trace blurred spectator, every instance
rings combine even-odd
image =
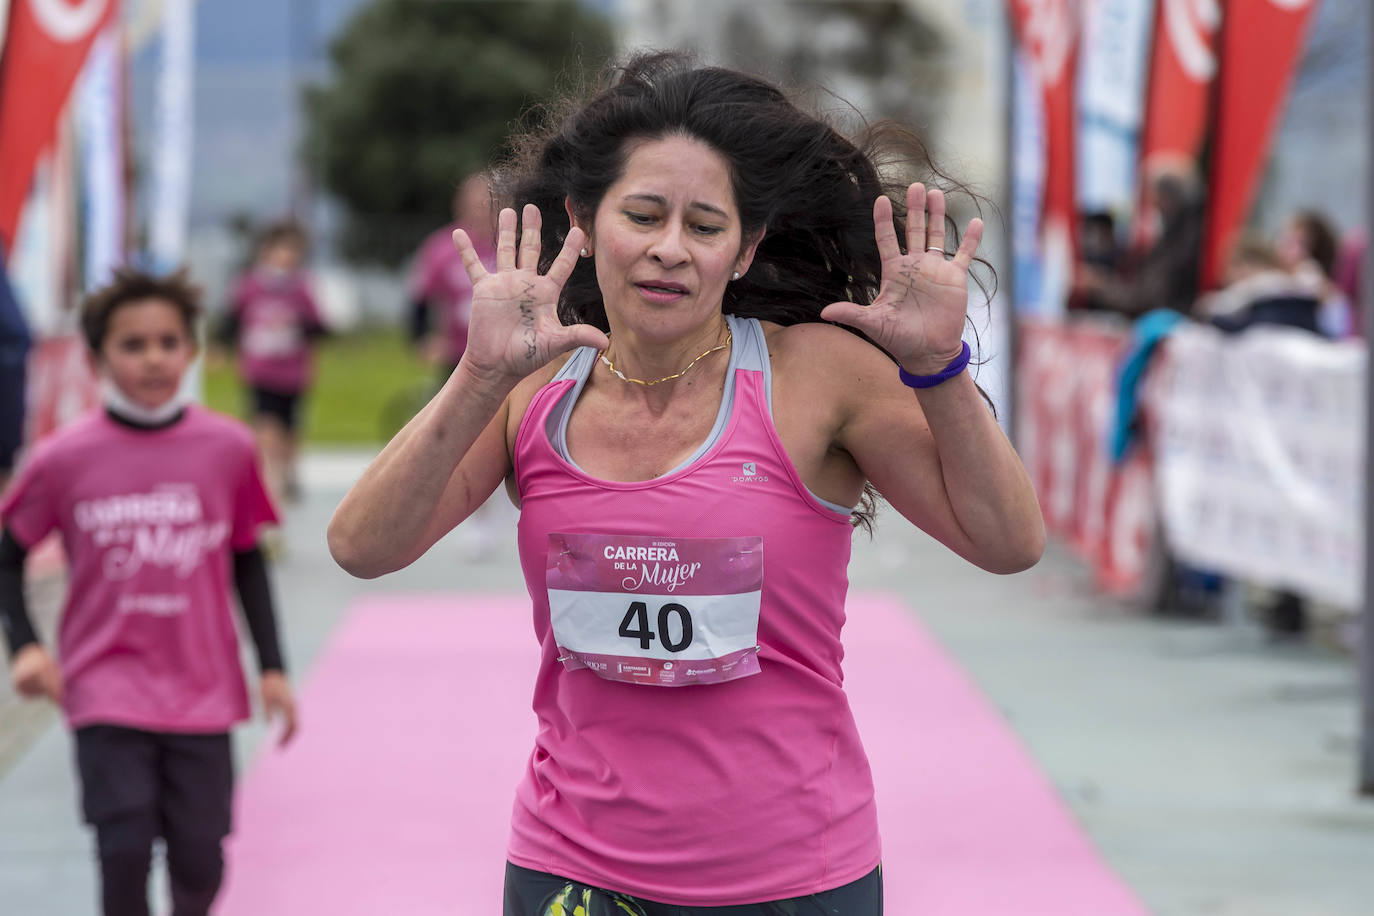
[[[487,270],[495,270],[495,244],[493,234],[492,204],[488,176],[479,172],[468,177],[461,183],[452,200],[453,223],[434,231],[422,244],[415,259],[410,282],[410,337],[426,361],[439,367],[445,379],[452,372],[466,349],[471,300],[471,285],[460,255],[451,240],[455,228],[464,228]]]
[[[1333,279],[1350,308],[1350,326],[1347,336],[1363,337],[1365,332],[1364,319],[1365,312],[1363,304],[1366,293],[1361,287],[1364,270],[1364,262],[1368,237],[1364,229],[1355,229],[1347,234],[1338,252]]]
[[[1281,266],[1318,299],[1317,328],[1326,336],[1339,339],[1351,335],[1353,320],[1350,301],[1335,281],[1335,271],[1339,249],[1338,235],[1331,222],[1319,212],[1302,209],[1292,216],[1280,234],[1276,247]]]
[[[1283,325],[1321,334],[1327,331],[1322,322],[1323,311],[1346,301],[1329,277],[1336,258],[1336,237],[1329,224],[1318,215],[1307,211],[1297,214],[1284,229],[1275,247],[1251,239],[1238,244],[1227,269],[1227,284],[1220,292],[1201,298],[1198,311],[1223,331],[1238,332],[1257,325]],[[1280,588],[1260,611],[1273,638],[1294,638],[1307,631],[1308,617],[1305,599],[1296,592]]]
[[[1109,211],[1085,211],[1081,216],[1079,238],[1079,256],[1083,264],[1109,275],[1114,274],[1119,267],[1121,252],[1117,241],[1115,219]],[[1069,306],[1072,309],[1101,310],[1108,306],[1086,289],[1071,295]]]
[[[7,279],[3,249],[0,249],[0,491],[4,490],[12,471],[17,453],[22,443],[25,415],[26,375],[27,356],[31,343],[29,332]]]
[[[1309,210],[1302,210],[1293,215],[1283,229],[1276,244],[1276,253],[1283,268],[1296,275],[1304,275],[1316,282],[1322,282],[1331,276],[1337,255],[1337,238],[1336,233],[1329,221],[1319,213]]]
[[[269,490],[275,500],[298,498],[300,490],[295,470],[301,402],[313,379],[312,342],[326,332],[303,265],[307,244],[305,232],[293,222],[281,222],[268,227],[260,240],[252,268],[237,281],[219,336],[222,342],[237,347],[239,374],[251,394],[252,423],[263,458]]]
[[[1133,318],[1153,309],[1166,308],[1190,315],[1198,290],[1203,218],[1201,183],[1195,169],[1172,164],[1157,170],[1148,182],[1146,236],[1151,240],[1141,255],[1125,258],[1117,271],[1110,271],[1084,260],[1079,263],[1074,286],[1074,294],[1088,298],[1100,308],[1120,313]]]
[[[1198,316],[1229,332],[1238,332],[1257,324],[1285,325],[1319,333],[1318,324],[1319,297],[1311,280],[1284,269],[1280,255],[1274,248],[1259,240],[1247,239],[1237,245],[1227,266],[1223,289],[1200,298],[1197,307]]]

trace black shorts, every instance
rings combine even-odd
[[[154,815],[164,837],[170,835],[222,839],[230,832],[234,765],[229,734],[177,734],[145,731],[113,725],[92,725],[76,729],[76,757],[81,786],[83,812],[86,822],[97,826],[135,814]]]
[[[289,431],[293,432],[297,429],[301,396],[299,392],[282,392],[253,386],[251,390],[253,400],[252,407],[254,417],[266,416],[275,418]]]
[[[883,886],[880,866],[858,880],[834,889],[807,896],[761,903],[716,907],[681,906],[658,903],[603,889],[507,863],[506,867],[503,916],[547,916],[561,912],[552,905],[559,903],[563,914],[585,911],[586,916],[836,916],[883,916]]]

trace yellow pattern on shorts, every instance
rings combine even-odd
[[[574,904],[572,900],[575,889],[572,884],[568,884],[551,903],[545,916],[588,916],[591,902],[591,891],[588,887],[582,889],[580,903]]]
[[[568,883],[555,897],[544,912],[543,916],[592,916],[593,889],[586,887],[581,887],[580,894],[574,884]],[[632,916],[644,916],[641,910],[620,899],[613,898],[617,911]]]

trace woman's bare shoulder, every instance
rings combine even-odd
[[[553,380],[577,351],[574,349],[558,356],[519,382],[507,397],[508,413],[508,440],[512,443],[525,414],[538,391]]]

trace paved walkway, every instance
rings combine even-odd
[[[1075,563],[1054,550],[1036,570],[1014,577],[988,576],[956,559],[890,514],[875,540],[857,539],[851,577],[857,591],[891,593],[901,605],[863,604],[875,615],[909,607],[921,619],[911,632],[933,635],[930,658],[950,659],[950,677],[976,687],[968,732],[915,714],[929,708],[929,695],[912,695],[912,740],[948,743],[994,723],[1010,749],[1035,762],[1019,771],[1039,780],[1055,810],[1070,812],[1110,869],[1151,913],[1184,916],[1357,916],[1374,900],[1374,806],[1353,797],[1356,716],[1354,671],[1350,660],[1313,648],[1274,649],[1251,635],[1208,626],[1139,619],[1093,595]],[[359,465],[356,456],[311,456],[306,477],[311,496],[289,516],[287,554],[276,569],[288,647],[304,699],[330,671],[330,640],[348,636],[341,622],[348,610],[445,593],[462,602],[484,595],[518,595],[523,586],[510,545],[474,562],[449,538],[409,570],[374,582],[354,581],[333,567],[324,549],[322,527]],[[0,895],[4,912],[68,915],[93,913],[94,881],[88,839],[77,821],[68,738],[49,714],[30,706],[19,721],[0,697]],[[246,806],[257,779],[291,759],[266,748],[260,725],[238,732]],[[987,841],[929,871],[970,865],[992,848],[1015,849],[1024,818],[1009,809],[1003,830],[987,820],[967,835]],[[427,844],[397,844],[404,827],[378,847],[402,851],[392,869],[423,868],[433,855]],[[302,729],[328,731],[338,709],[305,704]],[[373,748],[385,725],[378,711],[357,727],[358,749]],[[970,911],[939,908],[932,897],[914,912],[889,908],[893,916]],[[965,775],[976,785],[983,756],[968,749]],[[977,912],[1021,914],[1036,911],[1012,903]],[[875,770],[884,739],[874,735]],[[857,670],[851,677],[857,705],[860,691]],[[244,807],[243,833],[255,828]],[[970,805],[967,814],[995,811]]]

